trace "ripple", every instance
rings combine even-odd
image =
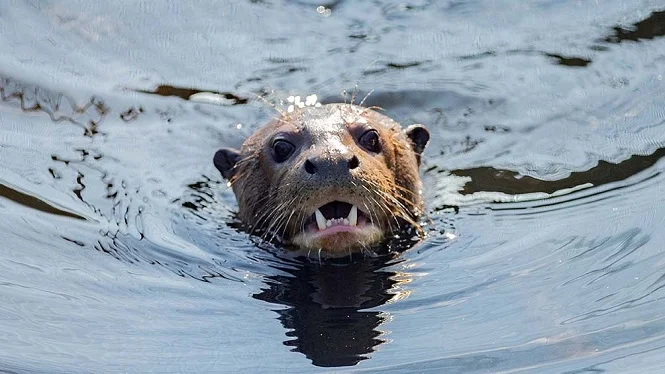
[[[660,372],[665,348],[663,195],[663,10],[657,1],[604,0],[601,13],[596,5],[570,1],[410,1],[403,3],[334,1],[179,3],[141,2],[128,4],[75,0],[67,4],[17,3],[0,11],[0,47],[10,52],[0,57],[0,190],[2,210],[0,217],[0,320],[0,371],[32,372],[121,371],[312,371],[313,366],[368,371],[435,371],[456,372],[533,371],[579,372],[590,371]],[[423,123],[433,136],[423,159],[423,194],[430,213],[422,243],[391,242],[382,255],[330,261],[304,260],[247,234],[235,217],[236,201],[210,160],[220,146],[236,146],[274,114],[272,106],[250,96],[253,91],[276,101],[298,92],[314,93],[328,101],[353,101],[378,106],[402,124]]]

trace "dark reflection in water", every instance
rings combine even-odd
[[[137,92],[162,96],[173,96],[181,98],[185,100],[190,100],[192,96],[201,93],[210,93],[221,96],[225,99],[229,101],[231,105],[247,104],[248,99],[240,97],[234,94],[227,92],[221,92],[201,90],[192,88],[185,88],[166,85],[160,85],[152,91],[142,90],[135,90]]]
[[[383,269],[389,261],[393,260],[393,256],[383,256],[375,258],[366,258],[353,261],[302,262],[294,268],[278,268],[288,274],[268,277],[267,287],[253,297],[274,304],[286,305],[287,309],[277,311],[282,325],[289,331],[286,335],[294,339],[285,341],[285,345],[293,347],[293,351],[301,352],[311,360],[314,365],[327,367],[354,365],[363,360],[383,342],[379,328],[386,320],[380,311],[365,310],[383,305],[396,295],[390,291],[399,281],[395,279],[397,273]]]
[[[665,156],[665,148],[659,148],[654,153],[645,156],[639,155],[634,155],[624,161],[616,163],[599,160],[598,165],[586,171],[576,172],[571,172],[569,176],[562,179],[547,181],[528,176],[523,176],[513,171],[496,169],[492,167],[482,167],[466,169],[451,170],[452,175],[472,177],[470,181],[466,184],[461,192],[463,194],[471,194],[476,192],[487,191],[500,192],[510,194],[522,194],[538,192],[551,193],[589,183],[598,186],[626,179],[651,167]]]
[[[545,53],[546,56],[552,58],[557,64],[572,67],[585,67],[591,63],[592,61],[589,59],[578,57],[568,57],[556,54],[549,53]]]
[[[614,34],[601,40],[608,43],[620,43],[624,41],[631,41],[650,40],[659,37],[665,36],[665,11],[661,11],[657,12],[654,12],[647,18],[634,24],[629,30],[622,27],[613,27]]]
[[[56,207],[49,203],[38,198],[11,188],[0,183],[0,197],[4,197],[24,206],[44,212],[48,213],[82,220],[87,219],[79,215]]]

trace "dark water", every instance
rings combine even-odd
[[[166,2],[12,1],[0,3],[0,353],[0,372],[204,372],[235,371],[292,372],[328,370],[463,372],[660,372],[665,369],[665,186],[665,5],[660,1],[332,1]],[[434,138],[425,154],[423,175],[430,222],[427,239],[409,250],[347,263],[294,261],[234,229],[235,198],[212,165],[212,154],[222,146],[235,146],[275,113],[256,94],[276,103],[290,95],[315,93],[324,101],[339,101],[357,85],[360,94],[404,124],[428,124]],[[201,102],[202,91],[215,93],[213,102]]]

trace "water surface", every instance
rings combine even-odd
[[[665,9],[660,1],[488,1],[463,1],[329,1],[139,2],[116,4],[98,1],[8,1],[0,6],[0,186],[0,368],[3,372],[206,372],[233,371],[294,372],[328,370],[452,372],[661,372],[665,347],[664,163],[665,145]],[[424,123],[432,133],[422,172],[429,222],[426,239],[408,250],[346,261],[298,261],[237,229],[235,198],[212,164],[212,154],[222,146],[239,146],[247,135],[276,114],[257,94],[278,105],[290,95],[316,94],[324,102],[349,100],[353,91],[404,124]]]

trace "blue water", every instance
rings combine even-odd
[[[665,175],[665,6],[659,1],[430,1],[315,2],[303,1],[170,2],[12,1],[0,3],[0,323],[0,372],[291,372],[341,370],[400,372],[660,372],[665,369],[665,250]],[[288,96],[316,94],[322,101],[343,101],[354,92],[405,125],[419,122],[429,127],[433,138],[424,156],[422,176],[429,221],[426,240],[405,251],[341,262],[299,261],[237,229],[235,197],[212,164],[213,152],[224,146],[239,146],[247,135],[275,115],[270,103],[280,105]],[[196,100],[199,92],[215,92],[216,102]]]

